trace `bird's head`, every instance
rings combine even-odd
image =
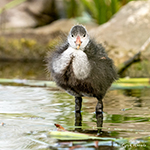
[[[81,49],[79,50],[84,50],[84,49],[88,43],[89,41],[89,36],[85,27],[81,25],[76,25],[72,27],[68,36],[68,42],[70,46],[78,50]]]

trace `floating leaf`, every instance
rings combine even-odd
[[[80,133],[70,132],[56,131],[50,131],[49,134],[50,136],[56,139],[61,140],[71,141],[74,140],[105,140],[103,141],[110,140],[111,141],[115,139],[116,138],[110,138],[102,137],[98,137],[90,136],[86,134]]]

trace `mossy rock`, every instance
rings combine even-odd
[[[145,78],[150,76],[150,72],[149,67],[150,69],[150,64],[148,59],[146,60],[147,59],[143,60],[140,62],[138,62],[134,63],[121,74],[121,77],[128,77],[126,76],[133,78]]]
[[[0,36],[0,60],[8,60],[19,61],[17,60],[24,61],[42,60],[45,58],[47,51],[49,51],[59,43],[60,39],[58,36],[48,35],[29,34],[17,33],[18,34],[10,33],[8,34],[4,34]]]

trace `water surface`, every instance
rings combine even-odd
[[[58,88],[38,87],[20,86],[0,85],[0,124],[1,122],[0,131],[0,149],[5,150],[33,150],[37,149],[41,150],[50,149],[49,146],[59,147],[57,148],[62,150],[62,145],[55,140],[50,137],[49,134],[50,131],[56,130],[54,123],[61,124],[66,130],[74,130],[75,128],[74,124],[75,120],[74,105],[74,98]],[[119,139],[123,138],[132,139],[142,139],[146,137],[150,136],[150,89],[146,88],[142,89],[114,90],[108,92],[103,100],[104,104],[104,119],[103,130],[106,137],[114,137]],[[0,73],[2,78],[36,79],[40,79],[44,80],[47,78],[44,69],[43,64],[35,64],[25,63],[24,66],[20,64],[7,63],[3,65],[1,63],[2,70]],[[89,131],[96,130],[95,108],[97,101],[95,98],[89,98],[85,97],[83,101],[82,116],[82,125],[83,129]],[[117,149],[126,147],[119,147],[115,145],[113,147],[111,142],[104,143],[98,148],[113,148]],[[90,149],[96,149],[92,146],[86,146]],[[93,137],[97,134],[93,132]],[[69,144],[65,147],[70,147]],[[24,67],[24,69],[20,69]]]
[[[0,149],[39,149],[48,147],[45,143],[52,145],[56,144],[55,140],[50,139],[47,135],[49,131],[55,130],[54,124],[56,123],[60,124],[68,130],[74,130],[74,98],[63,91],[57,90],[50,90],[49,88],[29,87],[10,86],[6,86],[0,85],[0,119],[1,123],[0,132]],[[139,138],[144,137],[150,135],[150,130],[149,126],[150,118],[150,100],[149,96],[150,90],[146,89],[145,90],[121,91],[123,90],[113,91],[109,91],[106,96],[104,100],[104,119],[103,130],[106,131],[110,134],[109,136],[120,138],[120,137],[133,138]],[[82,121],[83,128],[90,130],[96,127],[95,119],[95,115],[94,111],[96,103],[96,99],[92,98],[84,98],[83,105],[82,113],[83,117],[83,123]]]

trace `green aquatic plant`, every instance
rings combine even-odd
[[[79,1],[81,2],[84,8],[84,11],[88,12],[91,16],[91,17],[95,19],[95,20],[98,24],[102,24],[108,21],[122,6],[131,1],[131,0],[103,0],[83,0]]]
[[[10,9],[26,1],[27,0],[14,0],[10,2],[5,5],[4,7],[0,8],[0,14],[4,11],[8,9]]]
[[[76,17],[81,15],[81,10],[82,12],[81,7],[82,7],[80,1],[74,0],[68,0],[70,1],[66,0],[63,0],[65,10],[66,14],[66,17],[69,18]]]
[[[82,1],[76,0],[63,0],[64,10],[66,19],[67,18],[75,18],[81,16],[83,12],[86,12],[90,14],[93,19],[95,19],[95,20],[98,24],[102,24],[108,21],[121,7],[131,1],[132,0],[80,0]],[[13,0],[5,5],[4,7],[0,8],[0,14],[4,11],[12,8],[26,1],[27,0]]]

